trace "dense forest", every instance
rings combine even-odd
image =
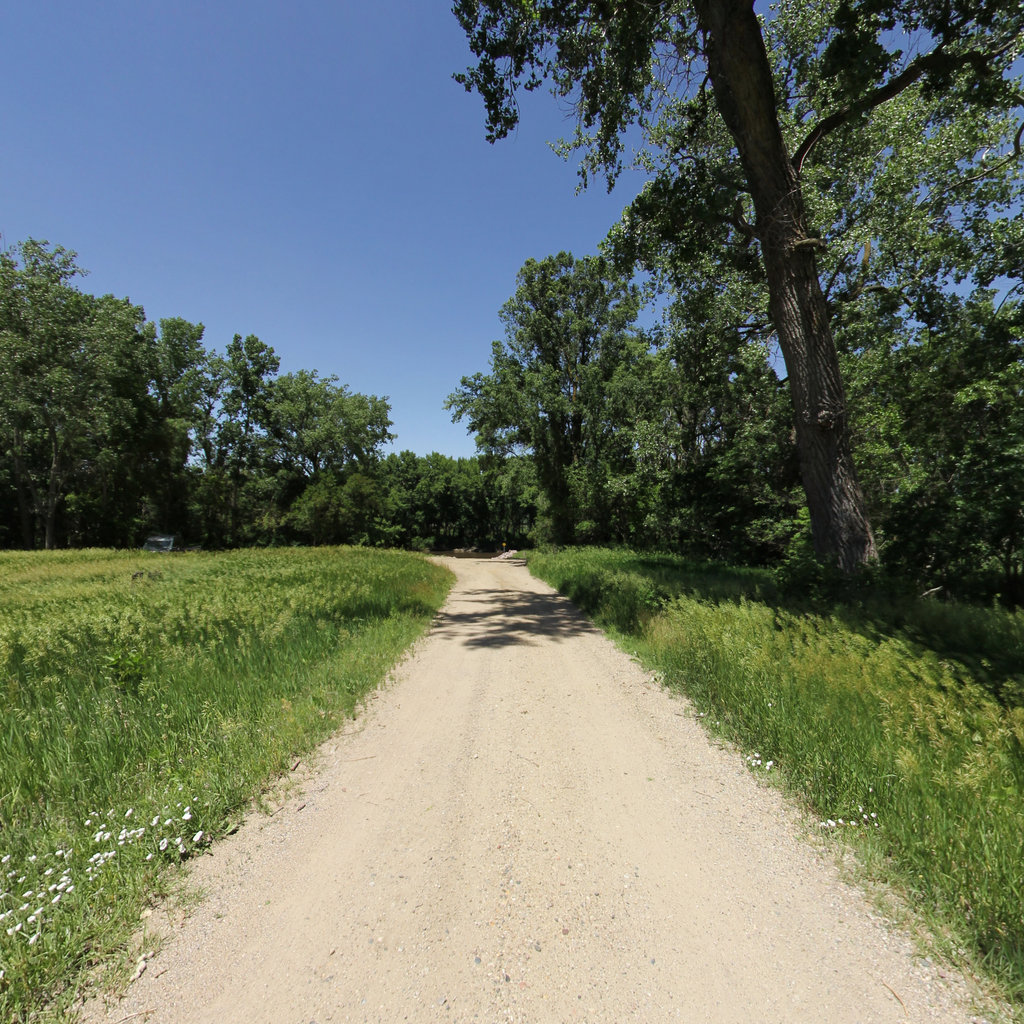
[[[491,141],[509,133],[519,116],[516,88],[536,89],[544,80],[577,110],[579,131],[563,148],[579,154],[582,182],[621,170],[627,129],[643,140],[634,158],[649,178],[593,257],[559,253],[526,261],[500,314],[506,335],[493,343],[490,370],[454,383],[447,408],[477,436],[476,459],[389,452],[389,404],[312,371],[282,374],[272,347],[255,336],[236,336],[221,354],[204,347],[203,327],[177,318],[148,323],[141,306],[80,290],[75,253],[30,239],[0,257],[0,547],[135,546],[150,532],[171,532],[204,547],[338,542],[432,548],[615,543],[800,572],[819,561],[849,572],[869,563],[918,587],[973,599],[1024,603],[1024,246],[1020,5],[873,3],[780,4],[759,21],[748,4],[624,5],[611,14],[560,3],[464,2],[454,7],[479,63],[458,78],[485,100]]]

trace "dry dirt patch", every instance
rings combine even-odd
[[[174,929],[123,1000],[88,1007],[88,1022],[324,1024],[329,1021],[716,1022],[811,1022],[968,1021],[965,987],[914,958],[910,942],[881,922],[858,893],[840,881],[834,866],[798,837],[799,823],[775,791],[756,785],[737,755],[710,744],[683,701],[666,693],[554,592],[517,564],[448,558],[458,580],[431,632],[372,703],[354,734],[336,737],[321,748],[317,771],[277,815],[255,818],[197,863],[191,878],[206,894],[196,911]]]

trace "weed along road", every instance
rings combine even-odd
[[[169,912],[164,940],[122,1000],[86,1006],[85,1020],[294,1024],[337,1022],[723,1022],[810,1022],[969,1021],[972,1016],[964,984],[915,957],[910,940],[885,926],[858,893],[842,883],[830,858],[801,836],[802,823],[775,791],[756,782],[738,755],[708,742],[685,702],[666,693],[561,598],[516,563],[450,559],[458,581],[431,632],[357,721],[321,748],[316,766],[275,814],[256,814],[237,833],[197,860],[190,879],[203,896],[188,912]]]

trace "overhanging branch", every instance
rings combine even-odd
[[[1016,36],[989,51],[973,50],[958,54],[946,52],[945,43],[940,43],[934,50],[915,59],[899,74],[886,83],[818,121],[795,152],[792,162],[797,174],[801,173],[803,162],[817,143],[824,137],[853,119],[896,97],[927,74],[942,71],[951,71],[969,65],[975,65],[982,72],[987,69],[991,60],[1007,52],[1016,42]]]

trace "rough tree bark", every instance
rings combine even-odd
[[[695,6],[699,27],[704,36],[710,77],[719,110],[735,142],[750,186],[755,212],[754,232],[761,246],[769,289],[769,309],[788,371],[800,466],[817,554],[850,573],[876,557],[876,549],[852,455],[844,389],[826,304],[821,290],[814,251],[818,241],[809,236],[799,178],[785,146],[779,123],[769,62],[751,0],[700,0]]]

